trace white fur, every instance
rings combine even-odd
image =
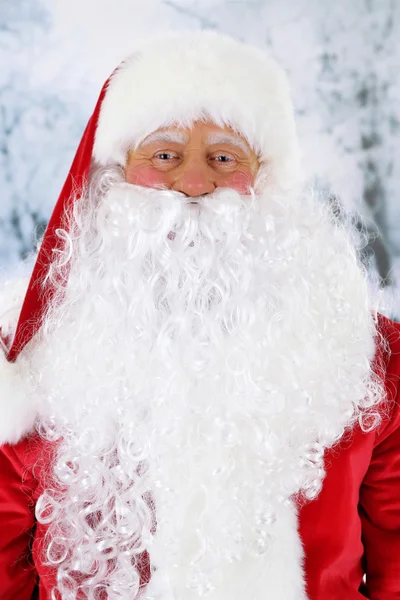
[[[36,415],[36,411],[31,395],[27,392],[21,372],[21,366],[18,361],[11,364],[6,357],[7,348],[3,344],[0,348],[0,445],[6,443],[16,443],[33,428]],[[27,285],[27,278],[23,277],[3,284],[0,295],[0,326],[3,338],[7,336],[13,336]]]
[[[231,126],[245,136],[252,147],[259,152],[261,161],[267,165],[273,182],[285,187],[293,185],[300,177],[299,149],[287,76],[274,60],[255,48],[215,32],[205,31],[182,34],[170,34],[150,43],[127,59],[115,73],[112,78],[102,105],[94,148],[94,158],[102,165],[116,164],[125,165],[128,148],[139,143],[148,135],[160,127],[175,123],[186,126],[203,116],[208,116],[215,124]]]
[[[29,280],[26,276],[19,276],[21,277],[11,278],[0,284],[0,325],[3,336],[12,335],[15,329]]]
[[[263,598],[274,600],[308,600],[304,588],[303,562],[304,554],[297,530],[297,512],[293,504],[287,503],[276,507],[277,519],[271,531],[267,551],[261,556],[250,556],[226,565],[221,565],[221,578],[223,582],[222,586],[206,595],[207,600],[259,600]],[[167,577],[162,577],[158,571],[155,572],[144,594],[144,600],[180,600],[174,593],[173,589],[179,581],[185,578],[188,565],[184,564],[171,569]],[[185,592],[184,600],[198,600],[200,595],[197,590]]]

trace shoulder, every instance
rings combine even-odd
[[[382,423],[377,432],[377,443],[380,443],[395,431],[400,429],[400,324],[382,315],[378,315],[378,331],[380,338],[378,344],[377,354],[380,358],[379,371],[381,371],[386,393],[386,398],[384,416]]]
[[[387,342],[392,350],[395,350],[396,352],[400,352],[400,323],[397,322],[381,314],[378,314],[378,330],[381,335]]]
[[[41,474],[51,460],[51,450],[48,444],[37,434],[32,434],[24,437],[15,444],[4,444],[0,446],[0,464],[3,477],[8,481],[13,478],[19,480],[29,488],[33,489],[41,478]]]
[[[377,352],[380,356],[385,378],[385,383],[390,386],[393,383],[393,390],[388,390],[392,398],[398,387],[400,376],[400,324],[382,315],[378,315],[378,332],[379,336]]]

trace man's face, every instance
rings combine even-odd
[[[247,194],[254,183],[259,167],[259,162],[256,154],[245,139],[228,127],[220,127],[210,122],[195,122],[191,128],[183,128],[176,126],[161,128],[149,135],[137,148],[129,151],[125,171],[125,178],[128,183],[146,187],[169,189],[183,193],[189,197],[197,197],[212,193],[217,187],[232,188],[243,194]]]

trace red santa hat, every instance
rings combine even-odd
[[[85,130],[74,160],[45,233],[27,291],[13,339],[3,339],[7,352],[8,361],[13,362],[39,328],[46,308],[51,298],[52,290],[45,282],[53,254],[61,243],[56,231],[63,226],[63,217],[71,202],[78,197],[88,177],[90,167],[93,162],[103,166],[117,164],[124,166],[128,149],[140,143],[145,137],[158,128],[174,124],[188,126],[198,119],[207,119],[221,126],[228,125],[243,135],[258,154],[262,165],[267,165],[272,182],[282,187],[290,187],[299,181],[300,169],[299,149],[288,82],[285,74],[275,61],[260,50],[215,32],[205,31],[179,34],[169,34],[150,42],[122,63],[104,85],[93,114]]]

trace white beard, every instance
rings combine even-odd
[[[358,419],[365,427],[374,425],[381,392],[371,367],[375,346],[375,325],[369,304],[366,278],[347,235],[310,193],[300,197],[243,197],[231,190],[222,190],[193,204],[175,192],[148,190],[118,183],[94,202],[80,202],[64,252],[54,266],[54,277],[59,277],[67,261],[69,271],[66,289],[62,284],[39,336],[26,358],[35,389],[42,399],[41,435],[61,440],[54,469],[55,493],[50,485],[37,504],[37,520],[50,523],[47,560],[58,567],[58,588],[64,600],[75,599],[79,587],[71,572],[91,573],[80,589],[90,599],[106,589],[109,599],[193,600],[198,598],[240,600],[305,600],[302,566],[302,550],[297,531],[294,493],[312,499],[319,493],[324,474],[323,455]],[[149,587],[140,590],[135,558],[145,550],[149,551],[153,572]]]

